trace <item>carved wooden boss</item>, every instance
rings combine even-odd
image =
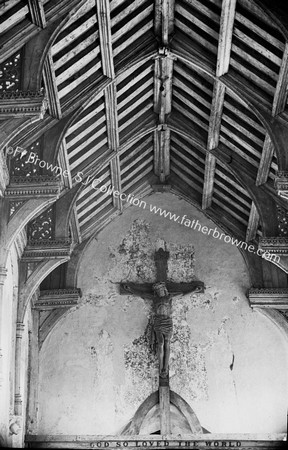
[[[205,288],[203,282],[199,281],[192,281],[188,283],[175,283],[167,281],[167,277],[169,252],[161,248],[156,251],[154,256],[157,274],[157,279],[155,283],[149,283],[139,284],[126,282],[120,284],[120,294],[124,295],[131,294],[153,301],[153,326],[157,341],[157,348],[159,364],[160,385],[169,385],[169,375],[168,371],[169,367],[170,341],[172,333],[172,297],[192,293],[203,293]]]

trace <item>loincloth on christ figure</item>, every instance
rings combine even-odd
[[[155,315],[154,318],[153,322],[153,326],[155,333],[160,333],[164,336],[167,337],[171,337],[171,336],[173,332],[173,324],[172,319],[173,318],[162,315]]]

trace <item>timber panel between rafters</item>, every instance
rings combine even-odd
[[[65,137],[70,169],[73,177],[79,172],[83,171],[85,175],[91,170],[99,158],[101,158],[108,150],[108,143],[106,121],[104,96],[102,92],[95,99],[90,102],[69,128]]]
[[[120,75],[117,79],[117,102],[118,122],[120,145],[124,144],[131,137],[135,136],[141,130],[145,128],[156,127],[156,117],[153,112],[154,81],[153,77],[154,73],[154,60],[148,60],[137,67],[136,70],[132,68],[128,71]]]
[[[97,184],[91,180],[81,192],[77,200],[76,207],[81,234],[95,222],[103,218],[107,213],[111,213],[114,209],[113,204],[113,199],[111,195],[108,191],[108,187],[112,184],[110,166],[108,165],[96,174],[96,178],[100,181]],[[106,187],[106,192],[101,192],[98,186],[103,188]]]
[[[95,4],[95,0],[88,0],[78,12],[66,25],[57,38],[52,48],[52,54],[59,97],[61,101],[61,104],[65,103],[65,97],[73,95],[73,90],[77,89],[77,91],[81,90],[81,85],[86,86],[87,81],[92,77],[96,78],[102,76],[99,36]]]
[[[214,2],[210,2],[194,0],[188,1],[187,0],[183,2],[176,2],[175,9],[175,30],[176,34],[175,38],[172,42],[172,49],[181,51],[184,50],[188,52],[195,51],[200,53],[205,58],[206,58],[212,62],[214,67],[216,66],[221,9],[221,0],[215,0]],[[177,37],[178,32],[182,35],[179,40]]]
[[[231,57],[230,64],[233,69],[240,74],[253,85],[261,97],[267,104],[272,105],[283,54],[285,41],[281,34],[272,24],[268,19],[258,17],[253,13],[249,7],[249,1],[245,0],[237,0],[233,37]]]
[[[111,0],[110,5],[111,30],[114,64],[116,69],[125,62],[137,55],[156,50],[157,46],[154,34],[154,1],[150,0],[136,0],[132,2],[128,0]]]

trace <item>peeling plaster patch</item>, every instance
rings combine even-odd
[[[148,324],[143,335],[136,339],[131,344],[124,347],[124,354],[126,374],[134,388],[126,392],[125,398],[129,405],[137,406],[145,400],[150,393],[157,389],[158,373],[158,364],[156,354],[151,351],[150,342],[150,334],[151,330]]]
[[[196,400],[205,400],[208,398],[207,375],[205,361],[205,355],[207,348],[207,344],[203,345],[191,342],[191,331],[187,321],[187,314],[190,304],[190,299],[185,297],[174,300],[173,307],[173,335],[171,339],[170,374],[171,388],[177,392],[189,401]]]
[[[113,369],[113,365],[112,356],[114,350],[112,341],[110,335],[106,330],[102,329],[98,334],[95,334],[95,344],[86,349],[88,353],[90,358],[90,363],[92,367],[93,379],[94,393],[95,399],[105,399],[105,391],[99,391],[99,386],[102,380],[111,380],[111,373]]]
[[[229,341],[227,332],[225,328],[227,322],[230,321],[230,318],[226,316],[227,317],[223,317],[223,320],[222,318],[221,323],[218,329],[218,335],[223,335],[224,333],[227,337],[227,341],[228,339]]]
[[[134,298],[132,295],[127,295],[127,297],[126,295],[124,299],[124,303],[125,304],[121,305],[121,309],[123,312],[127,312],[127,309],[128,311],[133,302]]]
[[[155,265],[150,263],[154,260],[154,249],[149,236],[149,231],[150,227],[149,223],[139,219],[134,220],[130,229],[116,250],[110,249],[110,263],[112,267],[109,271],[109,278],[116,280],[128,280],[131,282],[153,282],[156,278],[156,269]]]
[[[202,294],[193,294],[193,292],[190,296],[189,303],[189,307],[192,308],[201,308],[214,310],[214,306],[215,300],[211,295],[206,293]]]
[[[195,250],[193,245],[181,245],[172,243],[167,246],[167,250],[171,253],[168,262],[168,279],[174,282],[180,282],[194,280],[195,278]]]
[[[141,219],[136,219],[128,232],[117,249],[109,248],[110,267],[109,274],[109,278],[115,280],[128,280],[131,282],[155,282],[157,277],[154,256],[155,251],[159,246],[163,240],[159,238],[152,242],[150,238],[150,224]],[[165,245],[170,254],[168,262],[168,280],[175,282],[181,282],[191,280],[195,280],[195,250],[193,245],[182,245],[171,243]]]
[[[82,305],[86,304],[98,306],[103,306],[105,303],[105,297],[101,295],[98,295],[94,293],[88,293],[82,297],[81,302]]]
[[[111,305],[114,305],[117,297],[119,295],[116,289],[109,280],[105,280],[105,283],[102,282],[102,286],[96,284],[97,290],[97,295],[94,290],[92,291],[87,291],[82,297],[79,304],[89,304],[94,305],[99,307]]]

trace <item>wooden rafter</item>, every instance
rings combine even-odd
[[[154,28],[155,34],[162,40],[162,45],[167,46],[169,42],[169,39],[172,34],[174,30],[174,16],[175,0],[155,0],[155,13]]]
[[[159,38],[164,48],[159,49],[159,56],[155,59],[154,78],[154,111],[158,116],[159,127],[154,134],[154,172],[159,178],[161,183],[164,183],[167,178],[170,174],[170,131],[166,125],[167,117],[171,112],[172,104],[172,86],[173,64],[173,58],[167,49],[170,37],[174,29],[174,18],[175,0],[156,0],[155,5],[155,16],[154,27],[155,33]]]
[[[203,188],[202,205],[202,209],[206,209],[211,206],[212,202],[213,193],[214,187],[214,182],[216,163],[216,158],[209,151],[206,156],[205,165],[204,184]]]
[[[50,49],[44,63],[44,69],[43,73],[45,88],[48,99],[49,107],[49,111],[52,117],[60,119],[62,116],[59,98],[52,55]],[[47,23],[44,10],[43,2],[39,0],[28,0],[29,11],[31,16],[32,22],[39,27],[43,29],[47,27]]]
[[[272,116],[275,116],[284,111],[285,107],[286,107],[287,97],[288,71],[288,47],[287,43],[286,43],[280,68],[279,76],[274,96],[272,108]],[[268,178],[274,151],[274,147],[271,141],[270,137],[267,133],[263,149],[260,165],[258,171],[257,179],[256,184],[258,185],[262,184],[266,182]]]
[[[104,75],[108,77],[113,79],[115,77],[113,56],[112,47],[111,26],[110,13],[110,9],[109,0],[97,0],[97,14],[99,29],[100,45],[101,51],[102,67]]]
[[[229,67],[231,50],[232,44],[232,38],[234,22],[236,5],[236,0],[223,0],[220,24],[220,26],[218,52],[216,71],[216,76],[220,77],[221,76],[228,72]]]
[[[273,102],[272,109],[272,115],[275,116],[280,113],[283,112],[286,106],[287,98],[288,75],[288,43],[286,43],[284,50],[277,84]]]
[[[50,51],[49,51],[45,60],[44,65],[44,69],[43,73],[45,88],[48,97],[49,109],[51,116],[61,120],[62,114],[61,107],[59,98],[56,78],[55,74],[55,70],[53,64],[53,59]]]
[[[159,56],[155,59],[154,82],[154,111],[159,117],[159,123],[162,124],[166,123],[166,119],[167,115],[171,113],[172,99],[172,85],[173,63],[173,59],[168,50],[164,49],[159,49]]]
[[[260,162],[258,170],[256,182],[256,186],[260,186],[262,184],[266,183],[267,179],[268,179],[271,163],[272,161],[274,148],[270,137],[268,133],[267,132],[265,139],[263,148]]]
[[[20,14],[22,11],[18,11],[17,15],[12,17],[16,21],[22,20],[16,27],[8,27],[7,30],[1,28],[0,47],[1,49],[0,62],[5,61],[10,56],[20,49],[24,45],[41,31],[38,25],[25,18],[25,11],[29,11],[28,5],[24,5],[22,9],[24,12],[24,16]],[[46,15],[47,27],[60,17],[64,17],[68,13],[71,17],[86,0],[63,0],[58,2],[50,2],[46,11]],[[40,11],[40,16],[42,15],[40,9],[37,13],[37,2],[33,0],[31,3],[31,7],[30,11],[32,11],[31,17],[38,17],[39,20],[44,19],[39,16],[38,12]],[[39,0],[39,8],[42,8],[41,3]],[[9,7],[12,2],[8,1]]]
[[[32,19],[32,22],[38,26],[42,28],[46,28],[46,20],[43,3],[41,0],[28,0],[29,11]]]
[[[281,64],[280,69],[279,76],[274,96],[272,107],[272,116],[276,116],[284,111],[286,106],[287,98],[288,72],[288,44],[286,43],[284,50]],[[266,135],[259,166],[257,176],[256,185],[259,186],[267,182],[269,175],[271,165],[274,151],[274,147],[270,137],[267,132]],[[250,217],[254,227],[252,234],[256,235],[257,230],[259,225],[259,214],[258,217],[258,221],[255,219],[253,220],[254,213],[251,208],[251,215]]]
[[[216,70],[216,79],[214,85],[212,104],[210,116],[208,138],[207,146],[208,152],[206,158],[206,164],[203,191],[202,204],[202,209],[206,209],[211,206],[213,193],[216,162],[215,157],[209,153],[212,150],[218,146],[220,133],[222,115],[225,95],[225,87],[222,83],[219,77],[228,72],[232,45],[232,38],[236,5],[236,0],[223,0],[220,22],[219,40]]]
[[[170,131],[166,125],[162,126],[161,125],[161,129],[154,132],[154,172],[159,178],[161,183],[164,183],[166,179],[170,173]]]
[[[154,134],[154,152],[155,156],[154,165],[154,172],[160,178],[160,182],[163,184],[170,173],[170,131],[166,126],[167,116],[171,113],[172,103],[172,85],[173,63],[173,59],[166,49],[161,49],[159,52],[159,57],[155,59],[154,82],[154,111],[158,116],[158,121],[159,125],[158,129]]]
[[[246,233],[246,242],[250,242],[251,240],[255,239],[257,231],[259,224],[259,215],[258,211],[254,202],[252,202],[249,218],[249,220]]]
[[[105,98],[106,124],[109,150],[116,153],[115,157],[110,161],[111,179],[112,185],[116,191],[121,192],[121,175],[118,151],[119,149],[119,136],[118,121],[116,84],[112,83],[104,91]],[[111,79],[115,78],[114,62],[113,58],[111,29],[110,10],[109,0],[97,0],[97,13],[99,28],[100,45],[103,74]],[[119,197],[113,196],[113,204],[117,209],[122,210],[123,206],[122,201]]]

